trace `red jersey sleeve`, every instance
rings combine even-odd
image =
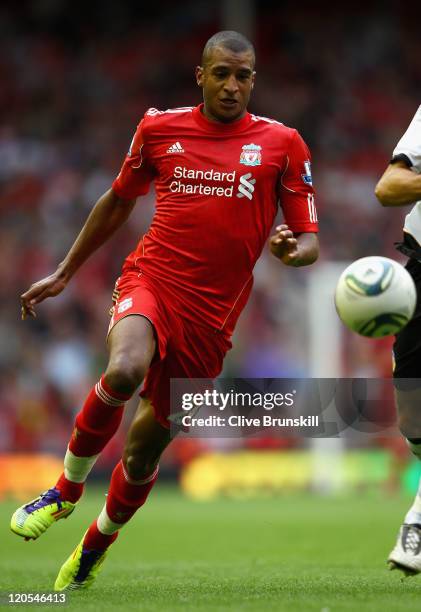
[[[290,147],[287,156],[287,160],[285,169],[280,179],[279,190],[280,203],[285,217],[285,222],[293,232],[318,232],[318,222],[314,199],[314,190],[312,185],[311,166],[311,158],[309,150],[304,141],[295,129],[292,136]]]
[[[150,166],[147,159],[147,146],[145,146],[144,123],[145,119],[142,119],[138,126],[121,169],[118,175],[112,184],[112,188],[118,196],[124,199],[133,199],[148,192],[151,183],[154,177]]]

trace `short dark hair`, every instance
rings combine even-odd
[[[216,33],[206,42],[202,55],[202,66],[204,66],[208,61],[213,48],[220,46],[235,53],[240,53],[250,51],[253,56],[253,65],[255,62],[255,52],[253,44],[243,35],[237,31],[225,30]]]

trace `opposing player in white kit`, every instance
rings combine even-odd
[[[404,240],[396,246],[399,250],[409,257],[407,268],[416,283],[418,297],[416,310],[413,319],[397,336],[394,346],[394,375],[400,430],[407,440],[409,448],[416,457],[421,460],[421,276],[421,105],[408,128],[393,152],[392,160],[376,187],[375,193],[380,202],[385,206],[399,206],[416,203],[406,217],[404,227]],[[421,481],[413,504],[406,515],[395,546],[388,558],[390,569],[401,569],[407,576],[421,573]]]

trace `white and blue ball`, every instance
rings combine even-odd
[[[403,266],[394,260],[379,256],[371,256],[356,260],[346,268],[339,278],[335,293],[335,303],[338,314],[343,323],[350,329],[363,336],[377,338],[396,334],[407,324],[414,314],[417,298],[415,285],[411,276]]]

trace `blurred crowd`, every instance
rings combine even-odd
[[[112,185],[139,119],[150,105],[159,108],[198,104],[202,98],[193,76],[205,40],[223,26],[216,3],[199,0],[181,3],[159,2],[154,6],[106,1],[85,3],[82,15],[64,1],[41,1],[0,4],[0,240],[2,256],[0,260],[0,450],[64,452],[74,415],[106,364],[105,336],[113,286],[123,261],[149,223],[153,213],[154,192],[141,199],[125,227],[83,267],[62,295],[41,305],[34,320],[20,321],[19,295],[33,282],[53,271],[70,246],[97,198]],[[257,53],[257,80],[249,110],[298,128],[311,149],[321,233],[321,259],[317,266],[331,260],[346,262],[369,253],[397,257],[392,243],[400,239],[403,211],[383,210],[373,196],[374,185],[387,164],[393,148],[419,104],[421,40],[416,19],[396,4],[372,3],[370,7],[348,13],[304,3],[256,1],[253,38]],[[309,374],[306,317],[306,283],[313,270],[286,270],[265,251],[256,269],[254,294],[240,321],[224,373],[231,376],[305,376]],[[389,375],[389,358],[379,354],[378,345],[354,339],[343,370],[347,374]],[[106,452],[110,457],[119,450],[119,437]]]

